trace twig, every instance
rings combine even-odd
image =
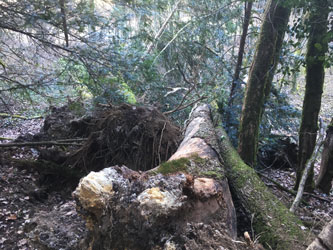
[[[191,82],[186,78],[185,74],[181,68],[179,64],[177,64],[178,69],[182,76],[184,81],[190,86],[190,90],[192,91],[194,89],[196,93],[196,94],[200,99],[200,95],[196,87],[196,84]]]
[[[263,177],[274,184],[280,189],[289,193],[290,194],[295,196],[296,194],[297,193],[293,190],[290,190],[279,183],[273,179],[259,172],[255,172],[262,177]]]
[[[3,140],[15,140],[13,138],[1,137],[0,136],[0,141]]]
[[[311,193],[305,192],[302,194],[307,195],[308,195],[312,197],[329,203],[332,201],[330,199],[326,199],[318,195]]]
[[[166,115],[169,115],[177,111],[183,110],[184,109],[195,104],[196,103],[207,98],[206,96],[201,96],[201,97],[194,101],[183,106],[179,106],[174,109],[170,111],[165,112],[162,114]]]
[[[280,189],[294,196],[296,196],[296,192],[293,190],[291,190],[285,187],[273,179],[259,172],[255,172],[262,177],[263,177],[274,184],[275,185]],[[309,205],[306,201],[302,200],[302,203],[306,205]]]
[[[82,146],[82,144],[76,143],[52,141],[42,141],[38,142],[28,142],[16,143],[12,143],[0,144],[0,147],[19,147],[32,146],[30,147],[39,146],[53,146],[51,145],[60,146],[72,146],[70,145],[77,146]]]
[[[43,118],[42,116],[28,117],[23,116],[19,115],[11,114],[4,113],[0,113],[0,117],[5,118],[14,118],[26,120],[38,119],[42,119]]]
[[[74,138],[70,139],[60,139],[55,142],[60,142],[58,143],[63,142],[70,142],[85,141],[89,139],[87,138]]]

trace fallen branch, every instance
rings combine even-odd
[[[273,179],[259,172],[257,172],[257,174],[271,182],[275,185],[280,189],[287,192],[288,193],[295,196],[296,194],[297,193],[293,190],[290,190],[279,183]]]
[[[84,144],[66,142],[56,141],[42,141],[38,142],[28,142],[16,143],[12,143],[0,144],[0,147],[19,147],[32,146],[30,147],[39,146],[81,146]]]
[[[28,117],[23,116],[19,115],[3,113],[0,113],[0,117],[3,118],[14,118],[26,120],[38,119],[42,119],[43,118],[42,116]]]
[[[1,137],[0,136],[0,141],[5,140],[15,140],[13,138]]]
[[[257,174],[271,182],[275,185],[280,189],[287,192],[288,193],[294,196],[296,196],[296,191],[292,190],[289,189],[285,187],[273,179],[259,172],[257,172]],[[319,200],[321,200],[329,203],[332,201],[329,199],[325,199],[325,198],[318,195],[311,193],[305,192],[302,194],[307,195],[308,195]],[[302,203],[305,205],[309,205],[306,201],[302,200]]]
[[[329,203],[332,201],[329,199],[325,199],[325,198],[318,195],[311,193],[305,192],[302,194],[307,195],[308,195],[312,197]]]
[[[258,175],[266,179],[272,183],[280,189],[294,196],[296,196],[296,192],[297,191],[291,190],[285,187],[273,179],[259,172],[257,172]],[[309,205],[310,204],[303,200],[302,199],[302,203],[305,205]]]

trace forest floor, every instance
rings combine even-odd
[[[50,214],[51,211],[64,206],[70,207],[68,210],[74,211],[75,203],[71,196],[72,190],[67,189],[55,191],[46,190],[39,182],[40,177],[38,172],[31,169],[19,167],[15,162],[15,159],[37,159],[37,150],[27,147],[21,148],[0,149],[0,249],[11,250],[24,250],[37,249],[30,244],[28,237],[33,218],[42,214]],[[3,136],[14,138],[22,134],[29,133],[34,134],[40,131],[43,120],[16,120],[11,124],[7,124],[0,129]],[[80,218],[77,214],[68,214],[68,223],[70,223],[72,217]]]

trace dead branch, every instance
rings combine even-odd
[[[13,140],[13,138],[1,137],[0,136],[0,141],[3,140]]]
[[[296,191],[292,190],[289,189],[285,187],[273,179],[259,172],[257,172],[257,174],[266,179],[270,182],[274,184],[275,186],[281,190],[286,192],[294,196],[296,196]],[[302,199],[302,203],[305,205],[310,205],[307,202]]]
[[[187,104],[183,106],[182,105],[181,107],[182,103],[179,105],[174,109],[170,111],[165,112],[162,114],[166,115],[169,115],[177,111],[183,110],[184,109],[195,104],[196,103],[207,98],[206,96],[201,96],[201,97],[192,102]]]
[[[4,113],[0,113],[0,117],[3,118],[14,118],[26,120],[38,119],[42,119],[43,118],[42,116],[28,117],[23,116],[19,115],[11,114]]]

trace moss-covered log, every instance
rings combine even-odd
[[[214,159],[214,155],[218,156],[223,166],[222,168],[211,167],[207,164],[201,167],[199,173],[192,170],[193,175],[202,173],[211,174],[215,173],[214,179],[221,178],[223,181],[226,175],[235,195],[249,216],[253,216],[253,227],[255,235],[260,236],[258,240],[268,248],[285,250],[290,249],[305,249],[308,244],[312,235],[308,231],[304,231],[301,221],[294,215],[271,193],[252,168],[245,164],[230,143],[228,137],[222,128],[213,129],[210,110],[207,105],[202,105],[193,110],[185,135],[185,138],[175,154],[171,158],[171,160],[189,156],[195,153],[201,158]]]
[[[305,249],[312,237],[311,233],[304,231],[301,221],[286,208],[278,198],[271,193],[252,168],[245,164],[231,144],[225,132],[221,126],[216,129],[216,134],[219,141],[221,153],[229,182],[231,186],[231,191],[247,213],[253,217],[253,225],[254,233],[259,236],[259,241],[266,245],[266,247],[273,249],[280,249],[282,250],[291,249],[295,250],[300,249]]]

